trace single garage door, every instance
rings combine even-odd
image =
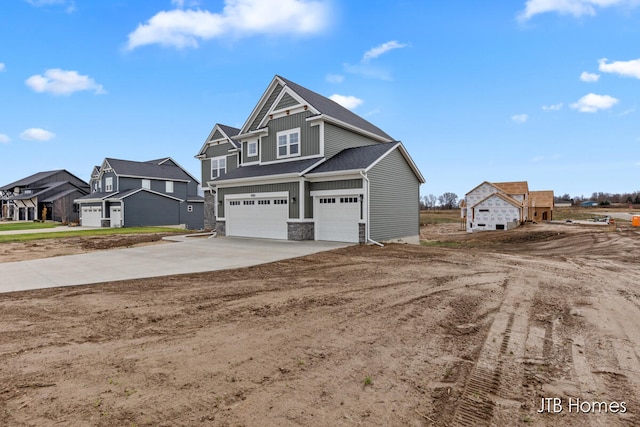
[[[111,228],[117,228],[122,227],[122,222],[121,207],[119,206],[111,206],[110,209],[110,222]]]
[[[102,211],[102,207],[81,207],[81,225],[89,227],[101,227]]]
[[[315,196],[316,226],[316,240],[322,240],[344,242],[359,243],[360,200],[357,194],[347,196]]]
[[[280,239],[287,239],[288,202],[288,198],[252,198],[250,199],[237,199],[227,200],[225,208],[226,228],[226,235],[233,236]]]

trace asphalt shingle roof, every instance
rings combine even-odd
[[[51,171],[39,172],[37,173],[22,179],[6,185],[0,188],[0,190],[10,190],[17,187],[27,186],[50,176],[63,171],[64,170],[55,170]]]
[[[320,158],[311,158],[313,159],[308,159],[264,165],[253,165],[240,167],[231,171],[219,178],[215,180],[217,182],[234,179],[255,177],[277,175],[302,172],[321,160]]]
[[[365,169],[377,160],[384,154],[398,144],[398,142],[390,142],[352,148],[343,150],[337,154],[309,172],[309,174],[327,172]]]
[[[147,162],[141,162],[108,158],[105,159],[118,175],[155,178],[161,179],[190,181],[191,177],[183,170],[179,167],[171,164],[158,164],[153,161]]]
[[[387,139],[393,140],[393,138],[376,126],[349,110],[337,103],[326,97],[297,84],[281,76],[277,76],[288,86],[308,102],[321,113],[336,119]]]

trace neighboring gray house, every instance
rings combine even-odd
[[[203,229],[203,197],[198,195],[199,181],[169,157],[143,162],[106,158],[100,167],[95,166],[91,178],[91,193],[74,201],[80,206],[80,221],[82,226],[99,227],[152,226],[183,225],[190,229]]]
[[[74,199],[89,194],[89,185],[84,181],[64,169],[51,171],[40,172],[4,186],[0,188],[0,218],[16,220],[51,220],[63,222],[78,221],[78,213],[74,206]]]
[[[240,130],[216,123],[197,155],[202,165],[202,180],[205,191],[205,228],[216,228],[221,235],[298,240],[324,240],[363,243],[374,241],[419,241],[419,187],[424,179],[403,145],[374,125],[329,99],[280,76],[276,75]]]

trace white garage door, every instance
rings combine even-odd
[[[89,227],[101,227],[102,211],[102,207],[81,207],[81,225]]]
[[[359,243],[359,236],[360,198],[356,195],[352,195],[344,196],[315,196],[316,228],[316,240],[321,240]]]
[[[121,207],[119,206],[111,206],[110,209],[110,220],[111,228],[117,228],[122,227],[122,222]]]
[[[283,197],[279,198],[269,198],[234,199],[226,201],[226,210],[225,214],[226,222],[226,235],[233,236],[280,239],[287,239],[288,199]]]

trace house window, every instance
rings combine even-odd
[[[277,157],[280,158],[291,157],[300,155],[300,130],[298,127],[297,129],[279,132],[277,134]]]
[[[187,212],[193,212],[193,207],[192,205],[188,205],[187,208]]]
[[[172,181],[166,181],[166,185],[165,187],[166,193],[173,193],[174,191],[174,182]]]
[[[106,177],[105,180],[105,191],[109,192],[112,191],[113,191],[113,177]]]
[[[211,158],[211,180],[219,177],[226,173],[226,156],[221,157]]]
[[[151,189],[151,181],[148,179],[142,179],[142,188],[145,189]]]
[[[288,203],[287,199],[275,199],[274,202],[274,204],[279,205],[287,204]]]
[[[247,145],[247,157],[254,157],[258,155],[258,145],[257,141],[249,141]]]
[[[241,204],[240,201],[230,201],[230,205],[233,206],[239,206]]]

